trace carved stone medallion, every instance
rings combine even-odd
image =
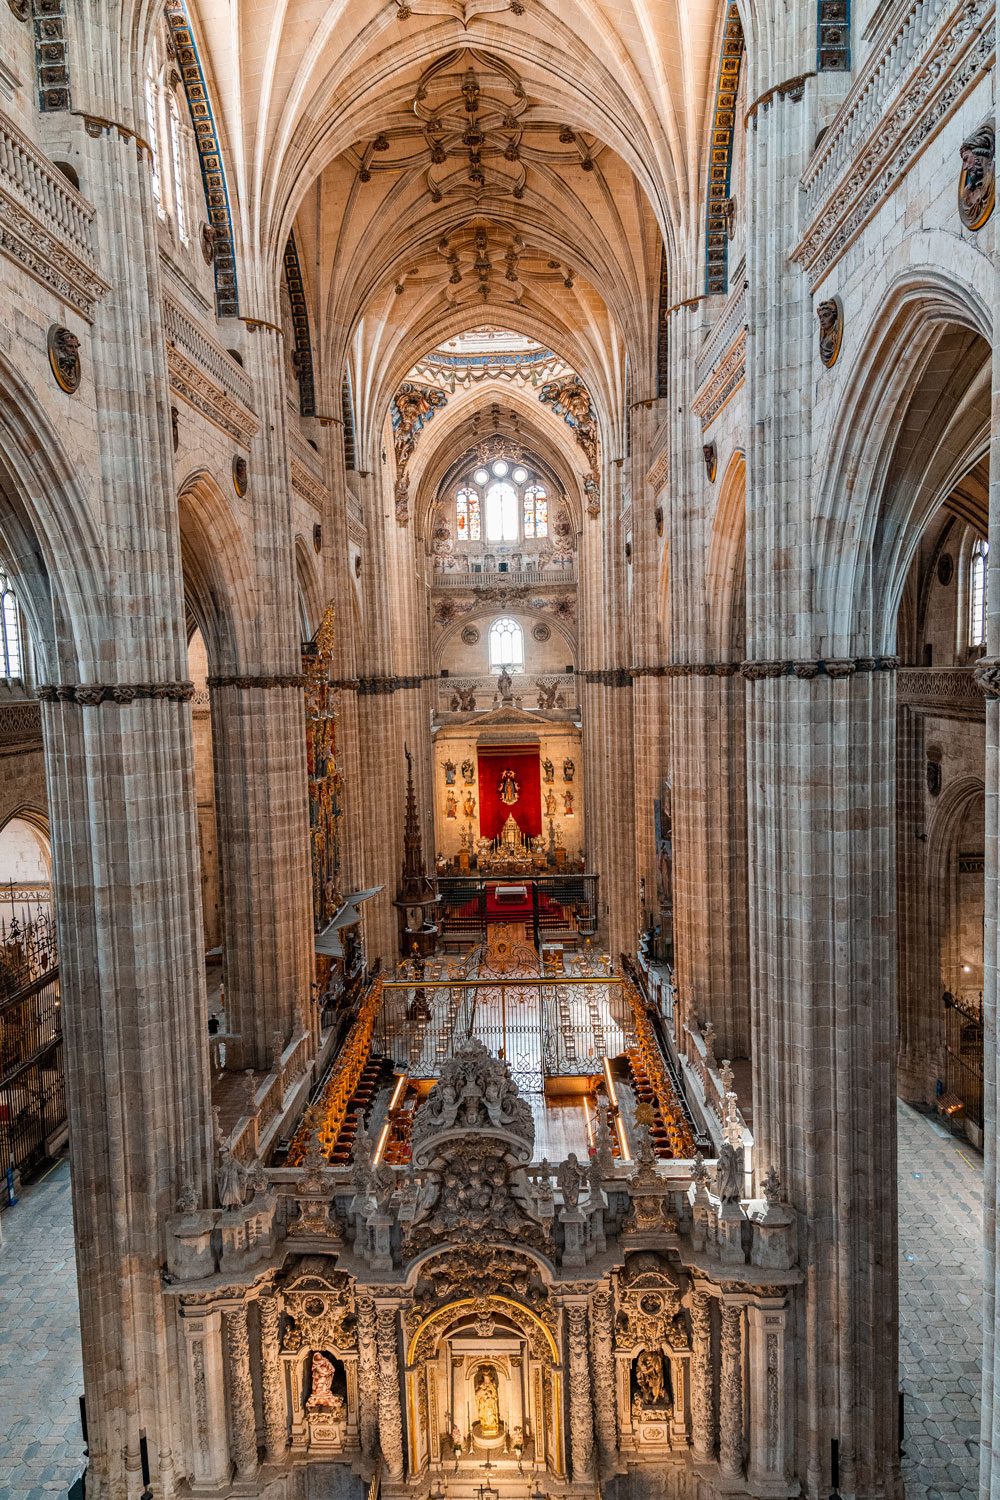
[[[963,227],[975,231],[983,227],[992,214],[995,206],[995,131],[991,125],[983,125],[963,141],[960,150],[962,165],[958,185],[958,211]]]
[[[61,389],[69,393],[75,392],[80,384],[82,370],[79,352],[80,342],[77,336],[68,329],[59,325],[51,325],[48,331],[47,342],[49,361],[56,380]]]
[[[232,469],[234,489],[239,497],[243,498],[247,493],[249,481],[249,472],[247,460],[241,455],[236,455],[233,460]]]
[[[703,445],[703,456],[706,468],[707,477],[710,483],[714,483],[717,471],[717,451],[715,442],[711,442]]]
[[[200,241],[202,253],[206,264],[211,265],[215,257],[215,243],[213,230],[206,222],[201,225]]]

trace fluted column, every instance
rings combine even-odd
[[[723,1476],[736,1477],[743,1472],[743,1307],[741,1302],[734,1303],[724,1299],[722,1306],[721,1334],[719,1467]]]
[[[696,1460],[709,1461],[714,1457],[717,1434],[714,1408],[711,1348],[711,1320],[712,1296],[706,1292],[696,1291],[692,1297],[691,1313],[693,1334],[691,1368],[692,1434],[692,1451]]]
[[[597,1440],[602,1471],[613,1472],[618,1454],[618,1437],[615,1384],[614,1335],[614,1299],[610,1289],[601,1287],[592,1295],[590,1313],[591,1348]]]
[[[593,1476],[594,1439],[593,1400],[588,1344],[586,1301],[570,1302],[566,1307],[569,1378],[571,1459],[573,1481],[578,1483]]]
[[[284,1381],[279,1352],[279,1310],[277,1298],[271,1294],[260,1296],[258,1303],[260,1323],[261,1357],[264,1433],[267,1461],[273,1463],[281,1462],[287,1445],[287,1414]]]
[[[368,1295],[359,1295],[356,1302],[358,1323],[360,1438],[362,1452],[369,1458],[375,1458],[378,1450],[379,1415],[379,1361],[377,1343],[377,1324],[375,1304]]]
[[[227,1063],[239,1068],[269,1069],[277,1033],[285,1045],[306,1028],[313,970],[309,841],[305,769],[305,730],[303,693],[296,674],[285,679],[256,676],[210,678],[220,877],[222,895],[227,1025],[240,1042],[227,1047]]]
[[[227,1307],[225,1320],[226,1326],[230,1403],[230,1422],[237,1479],[250,1480],[256,1475],[258,1456],[246,1304],[241,1302]]]
[[[378,1399],[379,1444],[389,1479],[402,1479],[404,1471],[404,1460],[402,1414],[400,1392],[400,1374],[397,1341],[397,1311],[395,1305],[378,1305],[377,1311]]]
[[[994,256],[992,404],[991,415],[988,622],[988,663],[977,673],[986,694],[986,780],[984,1008],[984,1189],[983,1194],[985,1250],[983,1315],[985,1331],[981,1404],[980,1493],[984,1500],[995,1500],[1000,1494],[1000,1335],[998,1328],[1000,1264],[997,1254],[997,1199],[1000,1188],[997,1099],[1000,1076],[997,1042],[998,999],[1000,995],[1000,769],[1000,525],[1000,257]]]

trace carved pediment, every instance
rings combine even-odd
[[[327,1348],[341,1349],[355,1347],[357,1342],[355,1297],[352,1280],[345,1272],[322,1273],[308,1272],[297,1276],[280,1289],[286,1321],[281,1346],[284,1352],[294,1352],[304,1348],[322,1349]]]

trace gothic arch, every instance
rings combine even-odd
[[[710,538],[707,572],[707,605],[714,644],[722,660],[736,659],[734,653],[745,654],[745,589],[746,516],[745,512],[746,464],[743,450],[736,450],[730,460],[720,486],[719,502]]]
[[[300,534],[295,541],[295,559],[296,579],[302,619],[300,623],[303,641],[311,640],[319,628],[323,618],[325,605],[321,591],[321,586],[314,550]]]
[[[814,525],[815,611],[826,627],[820,649],[833,656],[853,653],[855,641],[874,654],[893,651],[898,602],[920,533],[938,505],[982,454],[989,441],[989,320],[975,292],[939,272],[927,271],[897,281],[856,356],[822,465],[825,478]]]
[[[178,509],[185,590],[189,607],[203,635],[211,673],[237,670],[251,652],[255,622],[254,584],[252,566],[241,532],[227,500],[215,480],[204,471],[196,471],[183,480],[178,493]]]

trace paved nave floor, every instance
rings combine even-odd
[[[904,1470],[908,1500],[934,1500],[944,1495],[970,1500],[977,1494],[980,1339],[982,1161],[978,1154],[905,1105],[899,1105],[901,1374],[908,1401]],[[77,1398],[82,1390],[68,1167],[64,1162],[3,1215],[4,1244],[0,1252],[0,1495],[5,1500],[44,1500],[47,1495],[64,1495],[82,1460]]]

